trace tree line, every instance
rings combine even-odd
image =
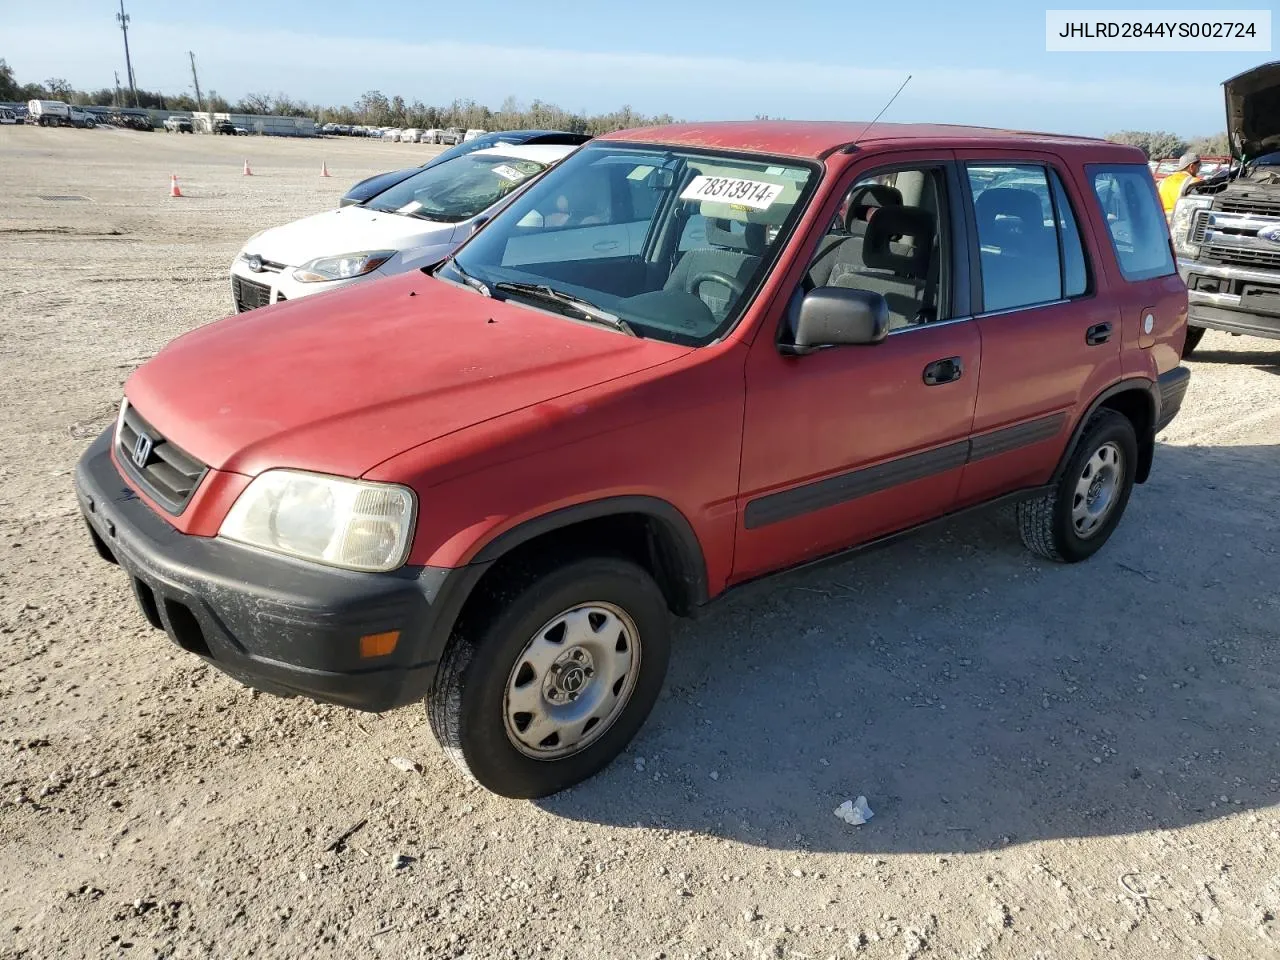
[[[211,89],[204,93],[202,107],[189,92],[173,94],[138,89],[135,106],[178,111],[210,110],[218,112],[314,118],[315,122],[425,128],[554,129],[594,136],[624,128],[674,122],[670,115],[646,116],[625,105],[612,112],[592,115],[572,112],[537,99],[525,106],[509,95],[496,111],[469,99],[456,99],[447,105],[427,105],[421,100],[406,101],[401,95],[389,97],[377,90],[367,92],[349,106],[326,106],[296,100],[283,93],[249,93],[232,103]],[[63,78],[50,78],[41,83],[18,84],[12,68],[0,57],[0,101],[59,100],[79,106],[135,107],[134,94],[127,89],[76,90]]]
[[[1137,131],[1127,130],[1106,134],[1106,140],[1138,147],[1144,151],[1148,158],[1157,160],[1180,156],[1189,151],[1205,156],[1225,156],[1231,154],[1226,132],[1187,139],[1167,131]]]

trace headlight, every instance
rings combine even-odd
[[[300,282],[321,282],[362,276],[375,270],[391,258],[396,251],[367,251],[331,257],[317,258],[295,269],[292,275],[294,279]]]
[[[306,560],[349,569],[372,572],[393,570],[404,563],[413,527],[415,497],[409,489],[391,484],[366,482],[289,470],[270,470],[256,477],[237,499],[222,524],[218,536]]]
[[[1202,217],[1196,217],[1198,212],[1210,208],[1213,198],[1204,196],[1190,196],[1178,199],[1170,219],[1170,230],[1174,242],[1175,250],[1178,254],[1194,258],[1199,255],[1204,230],[1200,230],[1200,239],[1193,239],[1192,235]]]

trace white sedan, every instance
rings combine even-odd
[[[327,291],[366,279],[400,273],[440,261],[466,239],[521,187],[578,148],[572,145],[505,145],[476,151],[427,168],[361,204],[345,206],[258,233],[250,238],[231,266],[232,299],[237,312]]]

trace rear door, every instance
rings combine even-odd
[[[1084,213],[1085,192],[1065,164],[1053,155],[1018,151],[958,150],[971,233],[974,310],[982,340],[983,370],[974,419],[972,446],[958,496],[958,506],[979,502],[1012,490],[1045,482],[1055,468],[1080,406],[1120,376],[1121,317],[1113,299],[1105,295],[1105,276],[1096,268],[1100,239],[1093,236]]]

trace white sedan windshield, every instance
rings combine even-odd
[[[531,160],[490,154],[469,154],[426,169],[392,187],[368,201],[366,208],[427,219],[454,222],[468,219],[489,208],[528,179],[545,169],[545,165]]]

